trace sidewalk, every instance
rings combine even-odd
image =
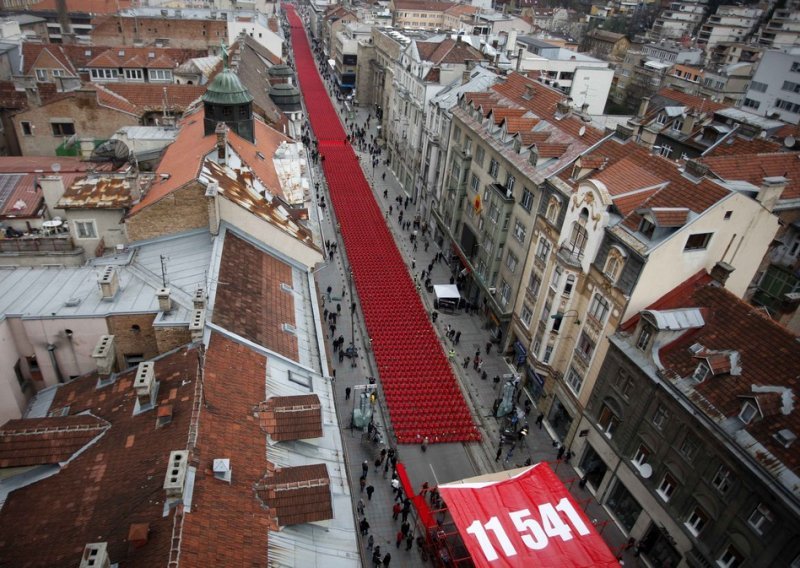
[[[480,316],[458,312],[450,314],[440,312],[435,327],[445,350],[454,349],[457,353],[453,367],[484,438],[480,444],[433,444],[425,454],[416,446],[400,446],[397,451],[414,484],[418,487],[424,481],[443,483],[484,473],[517,467],[530,458],[532,463],[556,460],[557,450],[546,422],[538,428],[534,422],[539,413],[534,403],[529,416],[531,433],[517,444],[512,456],[506,461],[508,446],[504,447],[500,459],[496,461],[501,425],[493,416],[493,406],[504,381],[494,384],[493,377],[515,372],[494,344],[486,354],[489,335]],[[361,431],[343,431],[353,495],[358,496],[362,462],[366,459],[371,465],[366,482],[376,488],[371,501],[362,493],[370,531],[383,554],[390,551],[395,566],[419,566],[423,564],[416,546],[408,553],[403,545],[398,551],[394,540],[401,522],[392,520],[392,494],[388,479],[383,479],[383,467],[376,474],[373,463],[382,446],[361,440]],[[418,281],[423,270],[427,270],[437,252],[443,252],[431,241],[426,252],[423,243],[422,232],[418,232],[416,252],[410,240],[412,230],[403,230],[398,221],[399,213],[396,197],[407,197],[391,170],[384,165],[382,157],[373,171],[369,154],[357,151],[367,181],[372,181],[375,199],[386,213],[392,207],[387,223],[410,271],[413,258]],[[358,387],[366,383],[365,377],[376,375],[371,355],[364,348],[365,333],[358,309],[353,324],[353,340],[361,355],[353,366],[347,357],[341,365],[328,340],[330,367],[336,370],[336,391],[339,420],[343,428],[349,426],[353,405],[357,403]],[[353,300],[360,306],[356,292],[349,289],[344,244],[339,240],[338,252],[316,275],[323,298],[327,286],[332,286],[333,299],[323,303],[330,310],[335,310],[337,302],[343,307],[335,336],[344,335],[346,347],[351,339],[351,325],[348,308]],[[589,491],[578,486],[579,476],[569,463],[551,464],[578,502],[597,526],[613,553],[617,553],[627,540]],[[320,211],[325,239],[337,240],[335,214],[328,207]],[[432,265],[431,278],[434,284],[450,283],[451,271],[445,260]],[[380,428],[385,441],[390,430],[389,415],[378,404],[376,421],[386,425]],[[479,351],[488,379],[481,380],[481,372],[474,370],[471,361]],[[460,341],[456,346],[444,336],[448,325],[461,332]],[[422,287],[420,294],[429,314],[433,308],[433,296]],[[354,114],[356,124],[364,125],[368,111],[359,107]],[[413,203],[403,210],[404,221],[413,221],[416,211]],[[639,566],[638,559],[626,552],[623,558],[626,566]],[[315,181],[321,180],[322,192],[328,191],[319,168],[314,166]],[[373,117],[367,137],[376,135],[377,120]],[[344,123],[344,118],[340,104],[333,98],[333,103]],[[346,387],[351,387],[351,399],[345,400]],[[462,367],[465,356],[471,358],[468,368]],[[367,565],[372,553],[364,548]],[[330,196],[326,194],[326,203],[331,204]],[[519,398],[520,407],[526,399]]]

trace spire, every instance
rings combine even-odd
[[[228,56],[229,58],[228,50],[226,46],[223,41],[224,40],[220,40],[220,49],[223,61],[223,68],[224,70],[228,69],[229,65],[228,64]]]

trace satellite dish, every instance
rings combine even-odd
[[[57,162],[55,162],[51,164],[51,170],[56,173],[60,172],[61,170],[61,164]]]
[[[788,148],[791,148],[795,146],[796,140],[792,135],[788,136],[784,139],[784,146]]]
[[[585,125],[582,125],[579,130],[578,134],[582,137],[585,133],[586,132],[586,128]]]
[[[639,467],[639,469],[640,473],[642,477],[642,478],[647,479],[651,477],[653,472],[652,466],[649,464],[644,464]]]

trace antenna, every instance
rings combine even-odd
[[[167,288],[167,270],[166,263],[167,257],[163,254],[161,254],[160,257],[162,277],[162,284],[164,288]]]

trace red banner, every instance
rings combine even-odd
[[[476,567],[519,567],[528,566],[561,568],[572,567],[592,568],[605,567],[620,567],[616,559],[584,513],[577,505],[561,481],[546,464],[541,463],[526,470],[515,477],[499,481],[440,485],[439,490],[470,553]]]

